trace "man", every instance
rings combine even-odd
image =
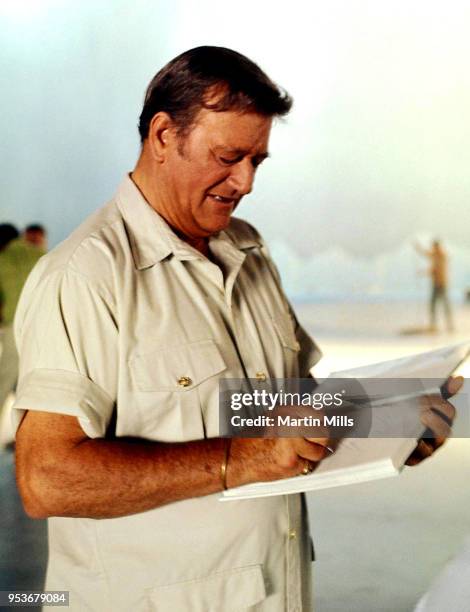
[[[429,308],[430,320],[430,331],[434,332],[437,331],[436,318],[436,311],[438,303],[441,303],[444,309],[448,331],[452,332],[454,329],[452,313],[447,291],[448,283],[448,260],[447,255],[439,240],[434,240],[431,249],[425,249],[419,244],[415,242],[415,248],[417,252],[429,259],[430,263],[429,275],[432,282]]]
[[[27,226],[24,233],[24,238],[25,242],[45,251],[47,250],[47,234],[45,228],[40,224],[35,223]]]
[[[9,223],[2,223],[0,226],[0,256],[7,248],[9,244],[13,241],[18,238],[19,234],[17,228],[13,225]],[[4,318],[3,312],[4,308],[5,297],[4,293],[4,289],[0,285],[0,323],[3,322]]]
[[[46,588],[71,590],[71,610],[251,610],[277,612],[311,609],[310,547],[304,499],[298,495],[222,503],[218,499],[223,488],[305,473],[326,455],[327,439],[284,438],[223,440],[219,438],[218,379],[223,378],[305,377],[321,353],[295,320],[261,236],[248,224],[231,216],[243,196],[251,191],[257,167],[267,156],[272,119],[287,114],[292,103],[254,63],[232,50],[203,46],[182,54],[162,69],[150,83],[140,121],[142,148],[135,170],[122,183],[116,196],[38,265],[25,290],[15,325],[21,354],[21,379],[16,404],[20,424],[17,436],[17,480],[27,512],[34,517],[49,517],[50,555]],[[47,347],[37,341],[47,333]],[[453,410],[443,401],[443,412]]]
[[[27,241],[27,229],[22,238],[18,238],[18,231],[11,224],[1,224],[0,229],[1,236],[0,241],[0,322],[3,327],[2,344],[2,352],[0,358],[0,417],[7,397],[15,388],[18,376],[18,357],[14,341],[12,322],[20,294],[28,275],[38,260],[45,252],[42,247],[37,244],[33,245]]]

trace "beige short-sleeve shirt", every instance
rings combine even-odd
[[[219,266],[179,239],[160,216],[146,202],[130,178],[126,176],[114,198],[39,262],[28,280],[17,311],[15,328],[20,357],[20,380],[15,404],[17,424],[25,410],[49,411],[76,416],[88,437],[104,437],[112,421],[116,436],[130,436],[166,442],[179,442],[219,436],[218,382],[221,377],[240,378],[305,376],[321,354],[314,343],[298,324],[280,286],[278,276],[260,236],[249,224],[234,218],[227,229],[210,239],[209,246]],[[253,610],[279,612],[311,609],[308,532],[304,500],[298,495],[224,503],[218,502],[218,494],[176,502],[144,513],[108,520],[54,518],[49,520],[49,559],[47,589],[70,590],[71,610],[175,610],[208,611]]]

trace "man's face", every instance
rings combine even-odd
[[[251,191],[257,166],[268,156],[268,143],[272,119],[255,113],[241,113],[232,111],[220,112],[202,109],[198,114],[187,136],[179,137],[173,132],[173,146],[168,147],[165,162],[166,189],[164,208],[161,212],[174,228],[189,238],[203,238],[218,232],[229,224],[231,214],[243,196]]]
[[[46,242],[46,238],[43,232],[36,230],[27,230],[24,235],[25,240],[30,244],[40,248],[45,248]]]

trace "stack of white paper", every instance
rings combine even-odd
[[[409,437],[403,438],[344,438],[339,444],[334,454],[323,460],[312,474],[298,476],[270,482],[259,482],[228,490],[224,492],[222,500],[239,499],[270,496],[322,489],[389,477],[398,474],[416,445],[416,439],[423,435],[423,426]],[[444,382],[447,378],[470,354],[470,343],[460,344],[398,359],[334,373],[330,378],[416,378],[423,379],[430,378]]]

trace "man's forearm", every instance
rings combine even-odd
[[[109,518],[141,512],[172,502],[191,497],[210,494],[221,490],[220,468],[224,452],[224,442],[220,439],[198,441],[181,444],[166,444],[137,439],[106,440],[90,439],[81,443],[72,450],[76,457],[68,464],[78,469],[73,469],[57,466],[53,470],[54,477],[49,480],[50,496],[54,496],[54,490],[62,489],[67,493],[61,496],[61,515],[97,518]]]
[[[30,441],[22,442],[27,432],[20,432],[17,445],[17,479],[26,509],[29,514],[38,518],[49,516],[104,518],[116,517],[145,511],[161,505],[186,498],[210,494],[222,490],[220,468],[224,455],[224,441],[220,439],[204,440],[178,444],[159,443],[140,439],[92,439],[86,438],[66,444],[54,444],[53,437],[41,450],[41,460],[37,461],[39,453],[30,453]],[[73,419],[55,415],[60,419]]]
[[[219,438],[180,443],[166,443],[130,438],[106,439],[90,439],[84,433],[75,417],[43,412],[27,412],[17,432],[16,457],[18,486],[27,513],[34,518],[54,516],[96,518],[109,518],[139,513],[166,504],[193,497],[203,496],[222,490],[221,468],[225,455],[225,441]],[[260,480],[273,480],[296,475],[302,472],[307,462],[314,463],[323,460],[328,439],[283,438],[274,436],[270,438],[233,438],[231,445],[226,478],[227,486],[232,487]]]

